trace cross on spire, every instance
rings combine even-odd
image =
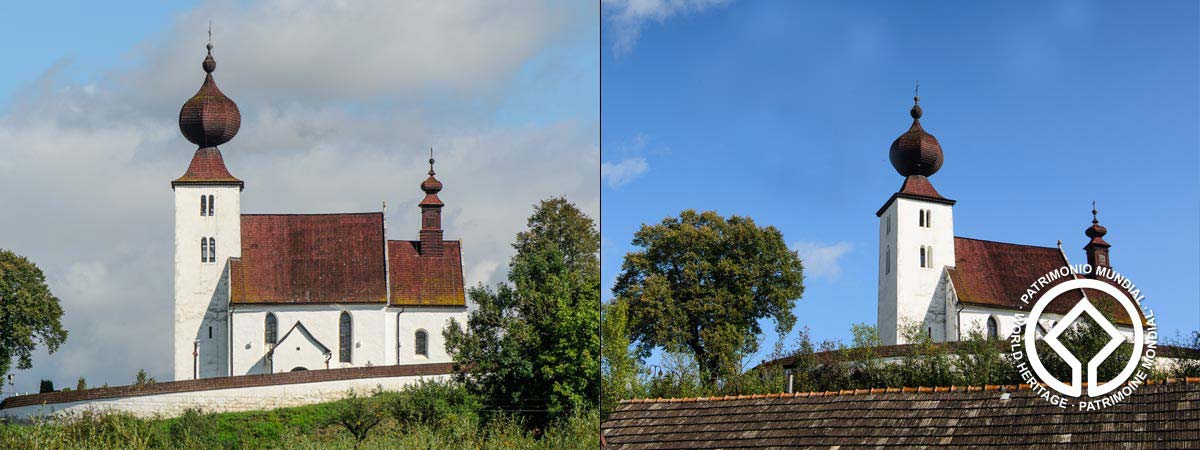
[[[430,157],[429,161],[430,167],[429,175],[435,175],[434,168],[435,158],[434,160],[433,153],[433,147],[431,147],[430,150]]]
[[[1092,223],[1094,224],[1098,224],[1097,211],[1096,207],[1096,203],[1093,199],[1092,204],[1092,209],[1093,219]]]

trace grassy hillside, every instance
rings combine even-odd
[[[450,384],[428,383],[402,392],[381,392],[368,397],[352,397],[342,401],[268,411],[209,414],[191,410],[179,417],[168,419],[140,419],[117,413],[90,413],[29,425],[0,425],[0,448],[9,449],[221,449],[546,449],[599,448],[598,412],[590,411],[554,423],[544,430],[529,430],[509,413],[481,405],[461,388]],[[380,422],[368,431],[360,446],[344,424],[369,424],[375,420]]]

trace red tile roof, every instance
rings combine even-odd
[[[959,237],[955,237],[955,267],[947,269],[960,303],[1015,310],[1029,311],[1034,303],[1026,304],[1019,300],[1030,284],[1049,272],[1066,265],[1067,261],[1060,250],[1056,248],[1004,243]],[[1046,308],[1047,312],[1065,314],[1083,297],[1078,289],[1059,297]],[[1095,299],[1103,296],[1098,291],[1086,290],[1089,297],[1098,308],[1108,306],[1118,324],[1131,325],[1129,316],[1116,304],[1096,304]],[[1041,289],[1043,293],[1051,287],[1068,279],[1063,278]]]
[[[783,448],[951,448],[1002,447],[1048,449],[1071,448],[1195,448],[1200,435],[1200,377],[1147,383],[1118,405],[1100,412],[1063,409],[1042,399],[1028,385],[865,389],[789,394],[766,394],[686,399],[664,399],[621,402],[600,427],[608,449]]]
[[[242,255],[231,262],[231,302],[239,304],[288,303],[382,303],[387,302],[388,282],[385,271],[390,270],[392,304],[403,306],[465,306],[465,300],[460,241],[443,241],[444,254],[440,256],[420,255],[420,241],[387,241],[389,260],[385,266],[383,215],[377,212],[352,214],[266,215],[242,215]]]
[[[403,241],[389,240],[388,247],[391,275],[392,304],[406,306],[465,306],[465,298],[461,254],[461,243],[457,241],[443,241],[443,256],[420,256],[420,241]]]
[[[194,155],[185,174],[172,182],[172,186],[191,184],[230,184],[244,186],[243,181],[232,176],[225,165],[220,151],[216,147],[199,148]]]
[[[387,297],[385,276],[383,218],[382,212],[352,214],[270,215],[244,214],[241,222],[242,256],[231,263],[231,303],[385,303]]]
[[[932,185],[926,176],[920,175],[910,175],[905,178],[899,191],[893,194],[877,212],[876,217],[881,216],[891,203],[898,198],[906,198],[922,200],[951,205],[955,204],[957,201],[948,199],[940,195]]]

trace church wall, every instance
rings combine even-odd
[[[466,327],[467,311],[465,307],[456,308],[436,307],[393,307],[388,310],[393,315],[391,334],[399,339],[393,339],[391,364],[417,364],[449,362],[453,361],[445,348],[445,341],[443,337],[443,331],[449,324],[451,317],[462,326]],[[417,355],[415,351],[415,337],[417,330],[425,330],[428,338],[428,356]],[[400,324],[398,335],[395,330],[396,323]],[[394,359],[398,351],[399,359]]]
[[[193,356],[194,344],[199,343],[199,378],[228,375],[227,305],[228,301],[228,259],[240,256],[240,188],[236,186],[179,185],[174,188],[175,204],[174,301],[173,354],[174,379],[179,380],[193,379],[195,364]],[[200,240],[203,236],[215,238],[216,255],[215,262],[201,262]],[[213,216],[200,216],[200,195],[213,195],[216,202]]]
[[[883,345],[904,344],[903,328],[911,323],[920,326],[922,330],[932,330],[936,338],[944,328],[944,302],[938,293],[944,267],[955,265],[952,209],[950,205],[906,198],[896,198],[881,217],[881,259],[885,259],[890,245],[892,272],[880,276],[878,328]],[[932,249],[928,267],[921,267],[919,254],[923,245]],[[931,227],[919,227],[920,210],[931,210]],[[886,235],[886,222],[890,217],[893,235]]]
[[[383,305],[339,304],[289,304],[285,305],[235,305],[233,316],[233,375],[268,373],[270,367],[266,359],[268,349],[265,340],[265,320],[268,312],[275,313],[278,326],[278,339],[282,339],[296,322],[301,322],[313,337],[332,352],[329,362],[329,368],[389,365],[384,352],[389,343],[386,322],[388,316]],[[352,347],[350,364],[339,362],[339,321],[343,311],[350,312],[352,320]],[[274,367],[274,372],[290,371],[294,366],[284,367]],[[317,367],[303,366],[310,370],[325,369],[323,359]]]
[[[985,333],[987,320],[991,317],[996,317],[999,324],[999,333],[1002,338],[1006,337],[1013,331],[1017,324],[1015,316],[1018,311],[996,308],[990,308],[971,305],[963,305],[961,311],[957,315],[961,324],[961,339],[967,339],[971,330],[975,327],[981,333]],[[1045,330],[1049,330],[1062,319],[1062,315],[1051,313],[1043,313],[1039,322]],[[1117,327],[1127,338],[1132,341],[1133,331],[1131,327],[1118,325]]]

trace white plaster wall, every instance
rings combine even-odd
[[[294,384],[236,388],[189,392],[138,396],[44,405],[34,405],[0,410],[0,415],[17,420],[26,420],[37,417],[56,416],[82,412],[87,410],[128,412],[139,417],[175,417],[190,408],[199,408],[206,412],[220,412],[262,410],[332,401],[344,398],[351,390],[363,396],[378,388],[394,392],[422,380],[447,380],[451,375],[427,376],[387,377]]]
[[[938,296],[939,284],[945,266],[951,266],[955,264],[952,206],[938,203],[906,198],[896,198],[880,217],[880,254],[885,256],[887,248],[891,249],[892,273],[884,274],[884,257],[881,255],[879,292],[878,327],[882,343],[888,345],[906,343],[901,335],[903,325],[909,323],[920,323],[923,330],[932,328],[936,337],[945,327],[943,297]],[[933,247],[930,267],[920,267],[920,249],[923,245]],[[922,208],[931,210],[931,227],[919,227],[919,212]],[[890,217],[892,232],[887,234],[886,225]]]
[[[285,305],[233,305],[233,375],[269,373],[265,358],[268,350],[265,340],[265,320],[268,312],[275,313],[278,325],[278,338],[283,339],[285,334],[299,321],[313,336],[332,352],[328,368],[389,365],[385,349],[395,341],[389,339],[387,323],[388,313],[384,305],[338,304],[289,304]],[[338,361],[339,337],[339,321],[342,311],[350,312],[352,320],[352,347],[350,364]],[[319,365],[314,365],[310,358],[304,359],[304,367],[311,370],[324,368],[323,356]],[[283,367],[283,361],[279,361],[273,372],[283,372],[291,370],[294,366]]]
[[[398,343],[395,354],[399,354],[399,360],[394,360],[393,364],[415,364],[453,362],[446,350],[443,331],[449,324],[451,318],[455,319],[461,325],[465,326],[467,318],[467,308],[425,307],[408,307],[402,308],[394,307],[389,310],[398,320],[392,320],[393,324],[399,323],[398,333],[392,343]],[[415,338],[417,330],[426,330],[428,337],[428,356],[417,355],[415,351]]]
[[[971,305],[963,305],[962,310],[957,315],[960,323],[961,339],[967,339],[971,330],[976,327],[980,333],[986,333],[986,322],[989,317],[996,317],[999,324],[998,332],[1003,339],[1014,331],[1017,324],[1015,315],[1018,311],[995,308],[990,308]],[[1062,315],[1051,313],[1043,313],[1039,319],[1039,323],[1044,329],[1049,330],[1062,319]],[[1118,329],[1125,335],[1127,340],[1132,341],[1133,335],[1132,327],[1117,325]]]
[[[228,299],[228,261],[230,257],[240,257],[240,188],[236,186],[205,186],[184,185],[175,187],[174,316],[173,340],[174,378],[178,380],[192,379],[193,375],[193,343],[199,341],[199,374],[200,378],[228,375],[227,309]],[[214,237],[216,246],[216,263],[201,263],[200,237]],[[215,199],[214,216],[200,216],[200,195],[213,195]],[[212,327],[211,338],[208,327]]]

